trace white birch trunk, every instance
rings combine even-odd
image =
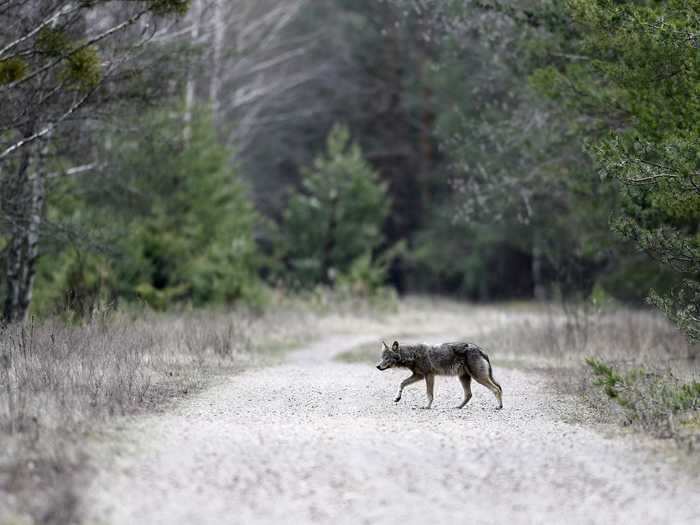
[[[45,185],[44,176],[40,164],[39,169],[30,182],[31,199],[29,209],[29,218],[25,238],[25,254],[22,266],[21,290],[17,315],[17,319],[27,320],[29,310],[33,297],[33,290],[36,274],[36,268],[40,253],[40,232],[43,220],[45,196]]]
[[[214,0],[214,13],[213,18],[214,22],[213,49],[211,79],[209,96],[213,117],[216,123],[219,119],[219,112],[221,105],[220,97],[222,78],[222,70],[223,54],[225,42],[226,24],[224,4],[224,0]]]
[[[190,66],[186,86],[185,105],[183,137],[186,143],[190,141],[192,134],[192,121],[195,99],[195,93],[196,81],[193,67]],[[191,10],[192,24],[190,32],[190,38],[192,43],[196,45],[198,42],[200,33],[202,6],[201,0],[193,0]]]

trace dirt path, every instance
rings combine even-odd
[[[293,354],[285,365],[246,372],[183,403],[171,414],[137,420],[126,433],[126,444],[102,449],[106,458],[82,502],[87,524],[207,524],[338,523],[342,524],[511,523],[700,523],[700,498],[696,484],[625,439],[608,439],[586,427],[562,422],[563,403],[534,376],[510,369],[495,369],[495,375],[504,388],[504,410],[496,411],[493,395],[476,384],[471,404],[461,412],[450,408],[460,400],[461,390],[455,378],[438,378],[434,410],[416,410],[424,400],[423,385],[408,387],[400,404],[391,402],[404,370],[381,373],[366,364],[344,364],[331,360],[332,356],[376,337],[335,337]]]

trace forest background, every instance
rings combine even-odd
[[[176,0],[52,2],[0,1],[0,257],[5,274],[0,283],[5,321],[57,315],[78,321],[104,309],[137,305],[158,310],[244,303],[262,309],[272,295],[326,289],[368,297],[410,293],[445,295],[482,302],[519,299],[656,305],[693,340],[698,339],[700,204],[699,2],[691,1],[524,0],[459,2],[437,1]]]

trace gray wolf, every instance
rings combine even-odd
[[[499,404],[498,409],[503,408],[502,399],[502,388],[494,379],[491,365],[488,356],[476,345],[472,343],[447,343],[433,346],[425,344],[409,345],[401,345],[395,340],[391,348],[383,341],[381,361],[376,366],[381,371],[391,368],[406,368],[412,372],[411,376],[401,382],[395,402],[399,402],[404,388],[425,378],[427,391],[427,405],[422,408],[430,409],[433,401],[434,379],[436,375],[457,376],[464,390],[464,397],[462,402],[457,408],[461,409],[468,403],[472,396],[471,389],[471,382],[472,378],[493,392]]]

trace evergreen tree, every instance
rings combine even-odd
[[[312,168],[304,171],[301,190],[292,196],[285,214],[282,228],[288,262],[293,276],[301,285],[306,286],[322,283],[332,285],[340,275],[347,273],[361,257],[372,257],[382,242],[382,227],[389,208],[385,185],[381,183],[377,174],[364,159],[360,147],[351,143],[349,129],[337,125],[328,136],[327,151],[316,159]]]
[[[257,218],[246,190],[237,173],[230,165],[230,153],[217,139],[210,117],[202,111],[195,112],[188,141],[183,140],[180,112],[160,110],[147,114],[137,126],[138,134],[128,133],[112,137],[110,149],[103,154],[109,165],[108,173],[81,190],[77,199],[58,199],[50,203],[51,221],[63,224],[65,231],[83,231],[83,242],[77,251],[54,246],[59,256],[42,263],[39,284],[40,306],[47,310],[56,306],[72,309],[78,314],[88,314],[93,300],[139,300],[156,309],[164,309],[178,303],[188,303],[198,307],[207,304],[227,304],[240,300],[258,300],[260,289],[257,273],[258,259],[253,232]],[[60,191],[61,196],[73,194],[68,181]],[[90,239],[93,249],[86,252],[84,239]]]
[[[558,60],[554,66],[538,71],[534,80],[550,95],[585,117],[587,127],[596,139],[589,145],[602,176],[611,181],[621,194],[621,204],[613,224],[615,230],[661,263],[676,276],[677,288],[668,294],[652,292],[650,300],[657,305],[695,341],[700,340],[700,94],[700,54],[697,47],[700,30],[700,3],[696,0],[669,0],[665,2],[592,0],[575,0],[567,4],[569,60]]]

